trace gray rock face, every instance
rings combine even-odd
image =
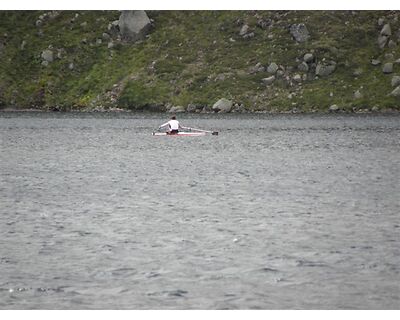
[[[382,35],[387,36],[391,36],[392,33],[391,30],[390,24],[385,24],[382,29],[380,33]]]
[[[262,81],[264,84],[268,85],[272,84],[275,80],[275,76],[274,75],[266,78],[263,78]]]
[[[400,97],[400,86],[397,87],[392,91],[390,95],[398,97]]]
[[[331,74],[335,71],[335,65],[328,65],[318,64],[316,68],[316,75],[321,76],[327,76]]]
[[[290,26],[290,32],[294,39],[298,42],[303,42],[307,41],[310,37],[309,32],[305,24],[303,23],[299,23],[301,24],[294,24]]]
[[[123,40],[131,42],[135,42],[143,39],[149,31],[151,26],[151,23],[145,11],[141,10],[136,11],[135,10],[131,11],[123,11],[120,16],[118,26],[119,24],[119,29]]]
[[[268,73],[275,74],[276,72],[279,68],[277,64],[273,62],[268,66],[267,71]]]
[[[399,76],[396,75],[392,77],[391,84],[394,87],[396,87],[400,85],[400,76]]]
[[[219,100],[212,106],[212,110],[215,112],[217,112],[226,113],[231,111],[233,104],[231,101],[225,98],[223,98]]]
[[[298,70],[304,72],[308,72],[309,68],[308,64],[307,63],[303,61],[298,67]]]
[[[53,62],[54,58],[54,55],[52,50],[47,49],[45,50],[41,53],[42,60],[43,59],[45,61],[49,62]]]
[[[393,72],[393,63],[386,63],[384,64],[382,69],[383,73],[388,74]]]

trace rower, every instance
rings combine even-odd
[[[169,129],[168,134],[178,134],[180,126],[179,121],[176,120],[176,116],[172,116],[170,120],[167,122],[163,124],[158,128],[159,130],[163,127],[168,126]]]

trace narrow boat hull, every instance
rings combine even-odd
[[[168,136],[172,137],[189,136],[205,136],[206,134],[206,132],[179,132],[176,134],[169,134],[165,132],[153,132],[153,136]]]

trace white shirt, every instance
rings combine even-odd
[[[171,120],[166,123],[160,126],[163,127],[168,125],[170,130],[178,130],[180,126],[179,121],[175,120],[171,119],[173,120]]]

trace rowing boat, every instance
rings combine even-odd
[[[151,133],[154,136],[205,136],[206,134],[217,135],[218,135],[218,131],[212,131],[200,129],[191,128],[189,127],[185,127],[181,126],[182,130],[183,129],[188,131],[180,131],[177,133],[173,133],[173,134],[166,132],[160,132],[160,131]]]
[[[204,136],[208,133],[204,132],[179,132],[176,134],[171,134],[164,132],[153,132],[153,136],[169,136],[173,137],[182,136]]]

